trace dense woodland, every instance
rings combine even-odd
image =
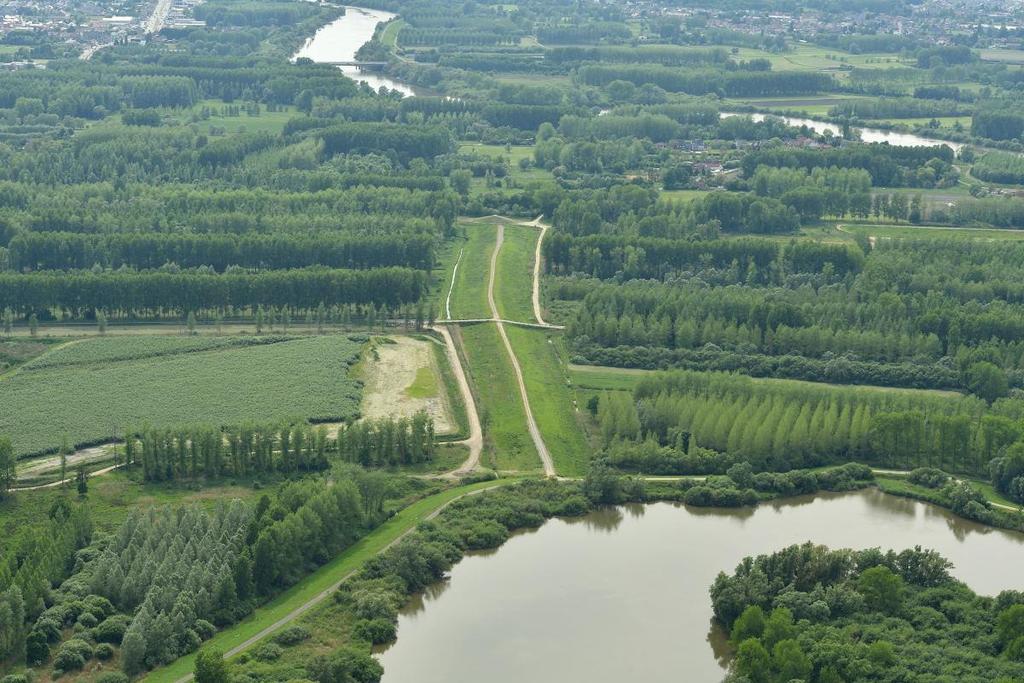
[[[918,548],[898,552],[835,550],[809,544],[789,547],[772,554],[745,558],[731,575],[720,573],[710,590],[716,619],[727,628],[736,653],[728,680],[767,683],[797,679],[824,683],[941,678],[953,669],[962,680],[1012,681],[1024,676],[1022,616],[1024,612],[1024,594],[1009,590],[993,598],[980,596],[949,575],[950,564],[934,551]]]

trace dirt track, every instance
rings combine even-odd
[[[546,477],[555,476],[555,470],[552,459],[534,418],[529,402],[522,371],[507,335],[503,322],[501,322],[494,298],[494,288],[497,260],[504,238],[504,226],[500,223],[497,228],[497,236],[495,248],[491,257],[488,290],[488,302],[497,327],[513,367],[521,396],[527,421],[528,430],[542,461]]]
[[[466,410],[470,433],[468,438],[458,443],[465,445],[469,448],[470,453],[466,460],[455,470],[449,474],[456,476],[466,474],[475,469],[479,464],[483,443],[482,427],[479,418],[475,402],[463,367],[450,332],[443,324],[432,328],[444,338],[449,363],[458,383]]]

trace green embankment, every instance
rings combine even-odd
[[[382,551],[440,508],[467,493],[500,485],[500,483],[489,481],[458,487],[427,497],[407,507],[318,570],[256,611],[245,620],[216,634],[205,646],[215,648],[227,652],[239,646],[309,602],[361,567],[365,561]],[[178,659],[170,665],[151,672],[143,679],[152,683],[173,683],[193,672],[195,654]]]
[[[460,329],[468,373],[477,396],[478,407],[485,437],[484,464],[500,470],[536,471],[541,467],[539,456],[527,430],[527,422],[519,390],[511,363],[496,327],[492,322],[465,326]]]
[[[551,455],[558,475],[563,476],[582,476],[586,473],[589,450],[580,422],[581,417],[574,404],[574,396],[567,371],[560,354],[561,336],[557,332],[506,325],[506,331],[519,360],[535,420]]]
[[[524,226],[506,225],[504,232],[504,240],[497,262],[497,269],[495,281],[495,302],[502,319],[524,322],[536,322],[533,312],[532,299],[533,266],[536,241],[540,233],[537,229]]]
[[[495,245],[496,231],[494,225],[482,223],[463,226],[468,238],[463,247],[463,253],[458,265],[451,300],[451,316],[455,319],[478,319],[491,317],[487,297],[487,288],[490,258]],[[442,297],[441,306],[442,318],[444,309],[444,297]]]

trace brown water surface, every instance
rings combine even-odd
[[[604,509],[578,519],[555,519],[536,530],[519,533],[497,550],[470,555],[453,568],[450,579],[417,596],[400,616],[397,642],[378,655],[385,669],[383,683],[620,683],[626,681],[693,683],[720,681],[724,673],[722,636],[712,626],[708,588],[719,571],[731,571],[745,555],[765,553],[808,540],[833,547],[901,549],[918,545],[936,549],[955,564],[954,574],[980,593],[993,595],[1006,588],[1024,588],[1024,535],[991,529],[960,519],[935,506],[870,491],[796,498],[751,509],[701,509],[663,503]]]

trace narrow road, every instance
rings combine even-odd
[[[445,326],[439,325],[431,329],[435,329],[444,339],[450,366],[455,374],[466,411],[470,433],[467,439],[455,443],[466,445],[470,452],[468,457],[459,467],[448,474],[452,476],[460,476],[469,473],[478,467],[482,450],[483,442],[482,427],[475,402],[462,364],[450,332]]]
[[[504,225],[500,223],[497,227],[497,240],[491,257],[488,287],[488,302],[497,327],[513,367],[521,396],[527,421],[528,430],[542,461],[545,476],[552,477],[556,474],[553,461],[534,418],[530,405],[522,371],[520,365],[509,340],[494,299],[494,287],[496,272],[497,260],[504,238]]]

